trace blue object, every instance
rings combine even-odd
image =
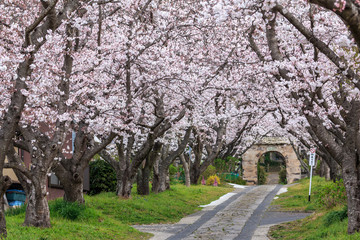
[[[6,191],[6,195],[8,202],[18,201],[25,202],[26,196],[25,192],[22,190],[14,189],[10,189]]]
[[[8,206],[20,206],[24,204],[24,202],[20,201],[11,201],[7,203],[10,205]]]
[[[15,192],[24,193],[24,194],[26,193],[22,190],[14,189],[9,189],[5,192]]]

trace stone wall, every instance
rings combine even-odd
[[[287,175],[287,182],[292,183],[297,180],[301,179],[301,171],[300,162],[297,158],[296,154],[293,149],[291,145],[287,144],[275,144],[269,145],[259,144],[255,144],[242,155],[243,177],[249,184],[257,184],[257,163],[262,155],[267,152],[278,152],[284,156],[285,160]]]

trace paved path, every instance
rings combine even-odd
[[[279,182],[279,172],[268,172],[267,175],[268,173],[267,178],[267,184],[271,185],[272,184],[278,184]]]
[[[189,240],[199,239],[214,240],[234,240],[263,240],[268,239],[266,235],[270,226],[283,222],[294,220],[305,217],[310,214],[304,214],[286,213],[266,211],[272,200],[282,186],[280,185],[264,185],[260,186],[248,187],[244,189],[238,189],[234,190],[233,195],[229,199],[217,206],[212,206],[206,207],[201,211],[184,218],[179,222],[174,224],[138,225],[134,227],[143,232],[149,232],[154,234],[153,240],[178,240],[182,239]]]

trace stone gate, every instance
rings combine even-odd
[[[257,164],[260,158],[264,153],[271,152],[279,152],[285,159],[287,182],[292,183],[297,180],[301,179],[301,165],[293,148],[288,139],[280,137],[264,137],[257,143],[252,145],[242,156],[243,178],[249,184],[257,184]]]

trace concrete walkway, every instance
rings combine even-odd
[[[276,194],[282,186],[280,185],[263,185],[261,186],[254,186],[243,189],[235,189],[232,196],[227,200],[219,205],[205,207],[200,211],[181,219],[178,223],[174,224],[135,225],[134,227],[143,232],[148,232],[154,234],[153,240],[176,240],[181,239],[192,240],[196,239],[217,240],[219,239],[224,240],[230,239],[245,240],[263,240],[268,239],[267,234],[270,226],[284,222],[304,218],[310,214],[299,213],[287,213],[267,211],[267,209]]]

